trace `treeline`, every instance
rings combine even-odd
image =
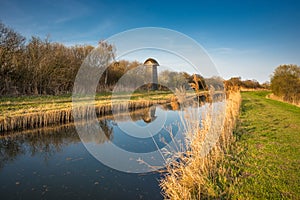
[[[72,92],[76,76],[79,69],[84,60],[95,47],[89,46],[76,46],[68,47],[60,43],[50,42],[48,38],[44,39],[36,37],[32,37],[28,40],[23,36],[0,22],[0,96],[33,95],[56,95],[70,93]],[[115,85],[124,74],[127,74],[128,82],[125,82],[125,86],[129,87],[131,83],[141,85],[150,81],[151,73],[147,68],[141,73],[137,70],[131,70],[143,64],[136,61],[131,62],[126,60],[114,61],[115,48],[104,42],[99,42],[100,50],[108,51],[111,58],[109,63],[111,63],[99,79],[99,83],[97,88],[97,92],[104,91],[112,91]],[[195,83],[199,89],[207,89],[205,82],[207,81],[218,88],[223,86],[219,79],[212,78],[205,80],[201,75],[191,75],[184,72],[178,72],[165,70],[160,72],[158,76],[161,90],[177,88],[183,86],[189,88],[191,83]],[[150,87],[146,84],[140,89],[149,89]]]
[[[76,74],[85,56],[94,48],[90,46],[83,46],[67,47],[58,43],[52,43],[47,39],[43,40],[37,37],[33,37],[28,41],[20,34],[0,23],[0,95],[17,95],[24,94],[28,95],[53,94],[59,94],[66,93],[71,91]]]
[[[103,73],[99,80],[97,88],[97,92],[106,91],[112,91],[119,80],[125,73],[127,79],[123,79],[123,90],[134,88],[142,85],[141,90],[150,89],[151,84],[145,84],[151,82],[151,72],[144,66],[138,69],[136,68],[143,64],[136,61],[125,61],[127,60],[114,61],[115,53],[115,48],[111,45],[100,41],[97,49],[91,46],[86,45],[69,47],[59,43],[50,42],[48,38],[44,39],[36,37],[32,37],[28,40],[23,36],[0,22],[0,96],[35,95],[57,95],[71,93],[73,89],[74,83],[77,73],[85,58],[94,50],[101,52],[106,55],[110,55],[109,61],[110,65]],[[198,74],[189,74],[185,72],[179,72],[159,69],[158,77],[160,90],[165,90],[183,87],[187,89],[197,88],[201,90],[207,90],[212,86],[217,90],[223,90],[223,78],[217,77],[205,78]],[[242,81],[240,77],[236,77],[229,80],[228,83],[242,87],[254,89],[265,87],[254,80],[250,80]],[[87,82],[90,77],[86,77]]]
[[[270,83],[268,82],[264,82],[266,83],[261,84],[256,80],[242,80],[241,77],[233,77],[226,81],[226,85],[229,86],[234,87],[232,86],[237,87],[241,89],[251,89],[255,90],[262,89],[270,89]]]
[[[271,87],[273,94],[277,96],[282,98],[285,102],[286,101],[294,103],[299,103],[300,101],[300,66],[299,66],[291,64],[287,65],[281,65],[276,68],[271,78]]]
[[[41,39],[37,37],[32,37],[28,40],[23,36],[0,22],[0,96],[29,95],[54,95],[71,93],[73,88],[75,77],[85,57],[95,48],[87,45],[81,46],[76,46],[68,47],[62,44],[48,41],[50,39]],[[110,65],[104,73],[100,80],[98,91],[103,90],[110,90],[112,85],[128,70],[140,65],[140,63],[121,60]],[[114,48],[109,44],[110,48],[105,48],[113,54],[114,54]],[[103,42],[100,43],[107,45]]]

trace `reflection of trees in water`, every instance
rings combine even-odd
[[[20,155],[25,155],[27,152],[33,156],[40,154],[46,162],[52,156],[57,152],[62,151],[63,147],[70,144],[79,142],[80,140],[73,126],[64,126],[62,127],[58,127],[50,129],[41,129],[33,130],[30,132],[23,132],[7,135],[9,136],[3,136],[0,140],[0,168],[2,168],[5,164],[14,160]]]
[[[65,146],[75,143],[81,142],[73,124],[68,126],[63,126],[55,127],[43,128],[27,131],[19,132],[15,132],[0,138],[0,168],[2,168],[6,163],[14,161],[18,156],[28,154],[35,156],[39,155],[46,161],[57,152],[61,152]],[[94,125],[87,122],[80,125],[87,127],[87,131],[82,134],[86,134],[82,137],[87,139],[91,142],[95,142],[101,144],[113,139],[113,126],[109,123],[113,120],[113,116],[107,116],[105,117],[99,118],[98,123],[102,130],[102,131],[97,130],[96,134],[93,135],[96,126],[91,126]],[[155,108],[148,108],[146,109],[140,109],[137,113],[132,115],[134,120],[138,120],[143,119],[152,121],[155,114]]]
[[[113,127],[108,124],[109,121],[106,119],[101,119],[103,120],[99,120],[99,124],[101,128],[104,132],[105,135],[107,139],[112,140],[113,134]]]
[[[25,154],[26,151],[25,150],[20,143],[21,142],[17,140],[1,139],[0,142],[0,168],[2,168],[3,167],[5,163],[12,161],[20,154]]]
[[[80,139],[73,124],[68,126],[63,126],[48,128],[43,128],[27,131],[11,133],[11,134],[4,136],[0,137],[0,168],[2,168],[5,164],[14,160],[21,155],[30,154],[31,156],[35,156],[39,155],[46,161],[57,152],[61,152],[65,146],[76,143],[80,142]],[[113,133],[113,127],[109,125],[109,119],[99,119],[99,124],[102,129],[104,134],[97,134],[97,140],[93,139],[92,141],[99,143],[103,143],[107,141],[112,139]]]
[[[39,155],[46,161],[57,152],[61,152],[65,146],[75,143],[80,142],[80,139],[73,124],[68,126],[62,126],[54,127],[42,128],[20,132],[14,132],[0,138],[0,168],[2,168],[6,163],[14,161],[18,156],[28,154],[35,156]],[[84,132],[83,138],[96,143],[101,144],[113,139],[113,127],[110,122],[113,120],[113,116],[108,116],[97,119],[97,122],[102,130],[103,131],[99,131],[99,128],[95,128],[94,124],[87,121],[79,126],[83,126],[88,130]],[[155,115],[155,108],[140,109],[137,114],[132,115],[135,120],[145,119],[149,121],[153,120],[153,116]]]
[[[65,126],[51,127],[25,131],[17,133],[17,132],[4,136],[0,136],[0,168],[2,168],[5,164],[14,160],[21,155],[29,154],[32,156],[40,155],[46,161],[57,152],[61,152],[65,146],[80,142],[80,139],[74,125],[67,125]],[[96,120],[96,125],[98,122],[98,128],[95,126],[95,120],[92,124],[88,121],[79,125],[85,128],[86,131],[82,133],[85,140],[85,142],[93,142],[101,144],[113,139],[113,128],[112,123],[114,123],[114,117],[111,115],[109,116],[102,117]],[[147,108],[139,109],[129,113],[132,121],[142,120],[148,124],[156,119],[156,106],[152,106]],[[178,110],[180,105],[175,98],[170,104],[159,105],[162,110]],[[118,121],[127,121],[128,117],[118,117]],[[103,130],[99,131],[99,127]]]

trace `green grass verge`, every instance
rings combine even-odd
[[[53,96],[49,95],[41,96],[31,96],[9,97],[0,97],[0,119],[8,116],[11,117],[19,115],[56,110],[61,110],[71,108],[72,104],[72,97],[70,93],[65,95]],[[125,92],[114,94],[113,98],[121,102],[128,98],[133,101],[137,101],[142,100],[146,101],[157,100],[165,100],[171,98],[172,94],[170,91],[145,91],[140,92],[134,92],[136,93]],[[106,104],[110,103],[112,95],[110,92],[102,92],[104,93],[99,93],[95,95],[95,104],[98,105]]]
[[[236,184],[232,185],[231,191],[233,199],[300,199],[300,108],[289,104],[265,98],[268,92],[244,92],[242,95],[242,104],[240,118],[240,123],[236,132],[238,139],[236,144],[243,152],[236,162],[234,168],[238,169],[241,173]]]

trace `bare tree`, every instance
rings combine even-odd
[[[13,83],[13,79],[15,79],[17,75],[17,71],[19,66],[21,62],[21,57],[24,45],[25,39],[25,38],[18,33],[11,29],[7,27],[1,22],[0,23],[0,95],[3,94],[8,94],[12,92],[12,90],[16,90],[17,89],[12,87],[15,85]]]

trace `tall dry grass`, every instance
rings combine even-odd
[[[198,199],[225,198],[230,193],[228,185],[232,176],[233,171],[225,160],[225,158],[230,150],[230,146],[234,140],[233,132],[237,119],[239,111],[241,100],[240,92],[236,90],[227,91],[227,96],[225,112],[225,116],[223,120],[215,119],[218,116],[222,116],[217,114],[213,116],[208,114],[203,119],[199,128],[199,123],[189,123],[186,129],[187,151],[183,152],[167,165],[166,170],[166,174],[160,183],[165,199],[181,200]],[[202,154],[206,151],[205,138],[216,131],[219,131],[220,133],[214,146],[210,150],[208,154]],[[222,123],[215,123],[219,120]]]
[[[6,132],[12,131],[38,128],[61,124],[67,124],[74,121],[73,116],[72,110],[71,103],[65,105],[66,108],[57,107],[57,109],[53,108],[49,110],[46,108],[37,109],[33,111],[25,110],[14,113],[7,115],[0,115],[0,135]],[[168,99],[157,100],[153,99],[154,100],[133,100],[126,102],[119,101],[112,107],[111,101],[96,101],[94,105],[93,110],[87,110],[90,109],[86,106],[84,112],[79,112],[82,113],[89,114],[91,111],[95,112],[97,116],[101,116],[108,115],[112,113],[112,109],[117,110],[121,113],[122,112],[132,111],[140,109],[149,107],[155,104],[165,104],[171,101]]]

